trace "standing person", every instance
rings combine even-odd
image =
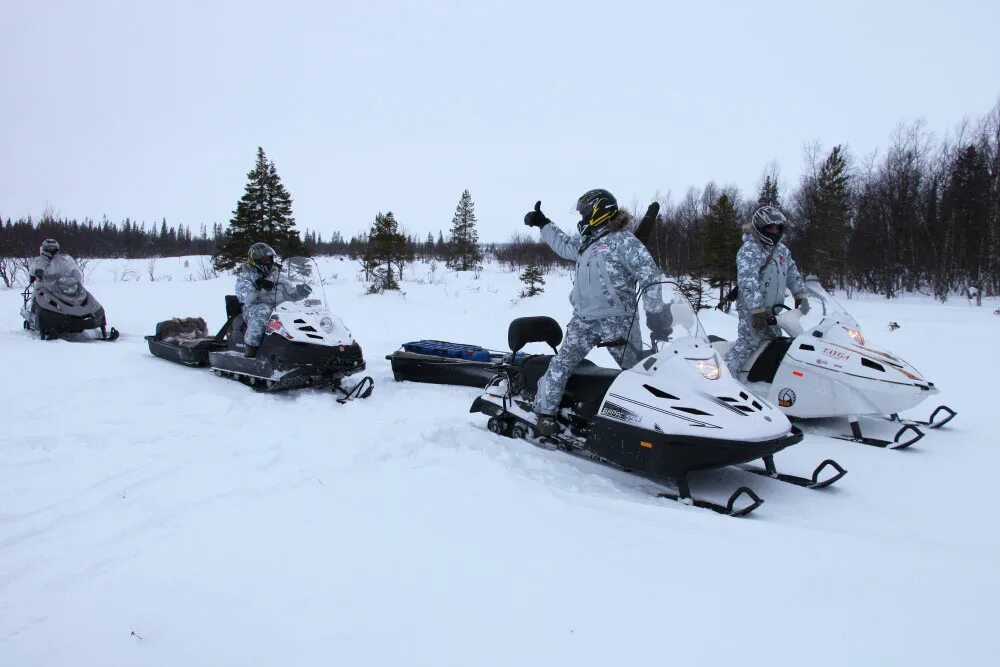
[[[796,308],[807,314],[810,307],[802,277],[787,247],[781,241],[788,220],[776,207],[764,206],[757,209],[744,229],[743,243],[736,256],[738,293],[737,306],[739,316],[738,339],[726,354],[725,361],[733,377],[739,377],[739,371],[753,353],[764,343],[781,335],[780,327],[770,323],[773,317],[773,306],[784,303],[786,287],[793,294]]]
[[[666,341],[672,331],[669,310],[663,304],[659,286],[653,284],[661,280],[661,274],[649,253],[636,236],[626,230],[629,220],[627,213],[620,210],[614,196],[606,190],[596,189],[587,192],[578,199],[576,209],[581,218],[578,224],[579,236],[569,237],[541,213],[541,201],[524,218],[525,225],[539,228],[543,239],[561,257],[576,261],[576,274],[570,299],[574,314],[567,326],[564,341],[539,382],[534,404],[538,432],[543,435],[555,435],[561,428],[556,417],[564,391],[575,367],[600,343],[621,342],[608,348],[621,367],[631,366],[637,359],[631,326],[635,313],[634,301],[636,289],[652,286],[643,293],[648,326],[655,338]]]
[[[29,285],[42,280],[45,272],[53,257],[60,252],[60,246],[56,240],[50,238],[44,240],[39,249],[39,256],[33,259],[29,267]]]
[[[243,308],[244,319],[247,325],[244,356],[252,358],[256,357],[267,323],[276,304],[283,301],[303,299],[311,293],[311,288],[305,284],[294,286],[285,278],[281,276],[280,269],[275,260],[276,254],[272,247],[262,242],[256,242],[249,249],[247,262],[237,275],[235,292]]]

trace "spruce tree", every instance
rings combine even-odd
[[[399,232],[398,224],[391,211],[384,214],[378,213],[369,233],[368,244],[363,259],[363,269],[373,282],[369,287],[369,293],[377,293],[389,290],[399,290],[397,275],[401,277],[402,265],[408,259],[409,247],[405,236]]]
[[[719,297],[720,303],[736,280],[736,254],[739,248],[741,234],[735,205],[729,194],[723,194],[710,205],[708,214],[704,216],[700,233],[702,245],[701,262],[703,273],[708,277],[710,286],[720,290]]]
[[[837,278],[842,280],[846,266],[846,254],[850,231],[850,197],[846,158],[841,145],[833,148],[821,167],[814,185],[809,191],[811,215],[804,231],[805,243],[808,250],[807,265],[810,273],[815,273],[826,286],[831,286]]]
[[[227,230],[224,245],[218,249],[213,261],[217,270],[232,269],[245,261],[250,246],[255,242],[262,241],[272,246],[278,254],[284,257],[306,254],[306,250],[299,236],[292,213],[292,199],[278,176],[274,163],[268,161],[262,148],[258,147],[257,158],[254,168],[248,173],[244,194],[237,204]]]
[[[545,284],[543,271],[537,260],[531,260],[520,276],[520,280],[525,284],[525,288],[521,292],[521,297],[531,297],[543,292],[545,290],[540,286]]]
[[[758,207],[767,206],[772,206],[779,209],[781,205],[780,200],[777,181],[769,175],[767,175],[761,188],[757,202]]]
[[[453,215],[451,234],[448,251],[448,267],[457,271],[469,271],[479,268],[483,259],[483,255],[478,243],[478,233],[476,229],[476,217],[474,211],[474,205],[469,190],[465,189]]]
[[[977,288],[977,304],[981,305],[982,294],[991,252],[991,233],[990,224],[991,210],[990,197],[991,189],[989,168],[984,153],[971,144],[958,151],[949,168],[941,203],[942,222],[939,229],[930,229],[935,245],[943,255],[944,275],[948,277],[947,283],[964,282],[966,287],[973,286]],[[943,229],[949,229],[954,240],[949,244],[940,236]]]

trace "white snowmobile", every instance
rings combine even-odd
[[[532,402],[538,383],[553,356],[516,354],[529,342],[545,342],[555,350],[563,335],[558,323],[547,317],[521,318],[511,323],[508,333],[512,361],[495,365],[496,374],[469,410],[489,415],[488,429],[500,435],[524,439],[639,474],[659,482],[673,481],[678,492],[665,491],[658,496],[739,517],[756,509],[763,500],[748,487],[739,487],[724,505],[691,497],[687,472],[722,467],[763,459],[764,467],[744,470],[809,488],[825,488],[839,479],[847,472],[833,460],[822,461],[810,479],[776,472],[773,456],[777,452],[802,440],[802,434],[779,410],[743,389],[729,374],[701,326],[693,309],[669,281],[660,284],[674,322],[670,341],[652,341],[634,352],[639,361],[626,371],[603,368],[586,361],[575,369],[563,397],[559,420],[565,430],[553,436],[538,436]],[[821,480],[822,472],[832,467],[833,475]],[[625,341],[609,341],[601,346],[617,345]]]
[[[364,371],[366,367],[361,348],[343,321],[327,309],[324,287],[319,269],[311,258],[294,257],[285,259],[279,268],[282,281],[297,286],[292,294],[281,287],[274,290],[275,302],[256,357],[246,358],[244,339],[246,328],[241,305],[235,295],[226,295],[227,322],[215,336],[209,336],[203,320],[196,318],[160,322],[154,336],[146,336],[150,351],[156,356],[189,366],[209,366],[215,375],[239,380],[258,390],[271,392],[304,387],[328,387],[342,395],[338,402],[370,397],[374,387],[372,379],[367,376],[348,390],[341,385],[344,378]]]
[[[66,334],[82,333],[91,330],[100,330],[100,340],[113,341],[118,339],[120,333],[113,327],[108,329],[104,308],[83,285],[83,275],[74,257],[59,252],[52,257],[37,285],[26,287],[22,294],[24,300],[21,310],[24,330],[37,331],[41,340],[51,340]]]
[[[774,308],[774,321],[788,336],[767,342],[750,357],[740,372],[740,380],[756,393],[778,406],[787,416],[801,418],[848,417],[853,434],[835,437],[874,446],[902,449],[912,445],[925,435],[920,427],[941,428],[958,414],[945,405],[938,406],[927,421],[904,420],[899,417],[900,412],[913,408],[939,391],[912,366],[894,354],[871,347],[855,319],[825,290],[814,276],[806,278],[806,288],[814,302],[813,309],[821,314],[819,322],[813,326],[803,326],[803,312],[780,305]],[[891,441],[864,437],[859,421],[860,416],[886,417],[903,425]],[[732,344],[712,336],[715,349],[723,357]]]

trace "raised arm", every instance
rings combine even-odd
[[[552,223],[541,210],[541,200],[535,203],[534,209],[525,215],[524,220],[525,225],[539,228],[543,239],[560,257],[570,260],[574,260],[578,258],[579,238],[570,237]]]
[[[568,260],[576,260],[578,256],[579,241],[579,237],[571,237],[556,226],[550,222],[541,229],[541,235],[544,241],[561,257]]]

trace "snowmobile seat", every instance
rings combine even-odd
[[[586,359],[574,369],[567,385],[563,400],[570,403],[579,403],[592,406],[595,412],[613,382],[620,374],[620,370],[601,367]],[[549,355],[531,355],[520,366],[525,378],[525,389],[532,392],[537,391],[538,382],[547,370],[553,356]]]
[[[226,295],[225,299],[227,319],[231,319],[242,313],[242,305],[236,295]]]
[[[554,352],[563,339],[563,333],[559,324],[552,317],[539,316],[537,317],[527,317],[514,319],[509,326],[508,333],[508,343],[512,353],[517,353],[526,345],[533,342],[543,342],[549,345]]]
[[[772,383],[780,364],[791,345],[793,339],[788,337],[780,337],[771,341],[765,349],[760,352],[749,371],[747,380],[751,382],[761,382]]]

